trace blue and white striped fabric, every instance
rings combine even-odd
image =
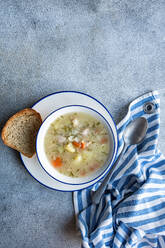
[[[130,247],[137,248],[153,248],[158,247],[165,248],[165,159],[157,147],[159,130],[160,114],[160,104],[158,92],[154,91],[144,95],[134,101],[130,104],[128,112],[125,118],[118,124],[119,142],[119,153],[122,151],[123,141],[122,137],[125,126],[134,119],[142,116],[146,118],[148,122],[148,128],[145,140],[139,145],[129,146],[120,162],[113,172],[106,190],[99,204],[97,205],[91,203],[91,192],[96,190],[100,184],[100,182],[89,188],[79,191],[74,192],[74,206],[78,224],[81,232],[82,240],[82,247],[87,248],[91,247],[100,248],[112,247],[113,248],[126,248]],[[151,102],[155,104],[157,110],[152,114],[146,114],[143,110],[143,105],[147,102]]]

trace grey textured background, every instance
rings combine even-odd
[[[42,97],[50,93],[61,90],[79,90],[94,96],[108,107],[117,123],[124,116],[129,102],[138,96],[151,90],[164,88],[165,66],[165,0],[159,0],[76,0],[0,0],[0,104],[1,108],[0,115],[0,128],[2,128],[7,118],[22,108],[29,107]],[[75,227],[71,193],[57,192],[43,187],[30,176],[21,163],[18,153],[4,146],[0,140],[0,248],[59,248],[64,247],[76,248],[80,247],[80,239],[75,233]],[[162,131],[160,143],[163,150],[165,135]]]

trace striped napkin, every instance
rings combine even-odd
[[[145,248],[158,247],[165,248],[165,159],[161,152],[157,149],[158,138],[160,123],[160,103],[159,96],[157,91],[153,91],[140,97],[132,102],[129,107],[128,112],[124,119],[118,124],[119,144],[119,155],[123,146],[123,140],[122,136],[126,125],[134,119],[142,116],[146,118],[148,122],[148,127],[147,134],[144,140],[141,144],[137,145],[128,146],[127,150],[113,172],[106,190],[99,204],[92,204],[91,199],[92,192],[96,190],[100,184],[99,182],[89,188],[79,191],[74,192],[73,196],[75,212],[79,228],[81,232],[82,240],[82,247],[87,248],[91,247],[98,248],[110,247],[115,248],[130,248],[128,247],[139,248],[143,247]],[[146,114],[144,110],[144,105],[148,102],[154,103],[155,108],[155,112],[151,114]]]

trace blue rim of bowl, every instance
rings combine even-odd
[[[116,130],[117,136],[117,143],[116,141],[117,147],[114,161],[112,165],[112,167],[115,162],[117,157],[118,151],[119,142],[118,133],[117,127],[113,118],[111,114],[107,108],[106,108],[104,104],[103,104],[98,100],[92,96],[89,95],[83,92],[75,91],[59,91],[52,93],[45,96],[41,98],[30,107],[33,108],[37,105],[37,104],[45,99],[50,96],[65,93],[74,93],[87,96],[88,97],[94,100],[100,104],[107,112],[110,116],[114,124]],[[62,192],[69,192],[80,191],[84,189],[90,188],[91,186],[95,184],[95,183],[92,184],[86,187],[80,189],[74,190],[63,190],[57,189],[53,187],[51,187],[45,184],[40,181],[35,177],[33,176],[26,166],[23,160],[21,152],[20,154],[21,160],[25,168],[32,177],[34,179],[42,185],[49,189],[50,189]],[[104,176],[109,172],[107,171]],[[102,179],[101,177],[100,180]]]
[[[57,109],[56,110],[51,112],[45,119],[39,129],[36,139],[36,154],[39,162],[41,166],[49,176],[58,181],[64,184],[75,186],[73,185],[81,185],[93,182],[93,181],[97,180],[96,182],[100,181],[96,179],[101,178],[102,178],[105,171],[110,169],[111,165],[112,165],[115,158],[115,153],[116,147],[114,134],[111,127],[109,123],[102,114],[101,114],[97,111],[90,107],[82,105],[68,105],[61,107]],[[98,114],[104,120],[111,131],[113,142],[113,152],[112,157],[110,161],[107,165],[107,166],[103,172],[98,176],[91,180],[83,183],[68,183],[64,181],[62,181],[53,176],[47,171],[43,165],[43,164],[40,160],[37,148],[38,138],[40,131],[40,130],[49,117],[51,117],[54,113],[59,111],[60,110],[67,108],[71,108],[72,107],[77,107],[89,109]]]

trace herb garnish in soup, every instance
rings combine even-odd
[[[86,176],[99,168],[103,166],[108,157],[110,146],[110,142],[107,130],[101,122],[92,116],[88,114],[79,112],[81,113],[71,113],[61,116],[54,121],[50,126],[46,134],[45,139],[45,151],[48,158],[52,165],[61,173],[71,177],[81,177]]]

